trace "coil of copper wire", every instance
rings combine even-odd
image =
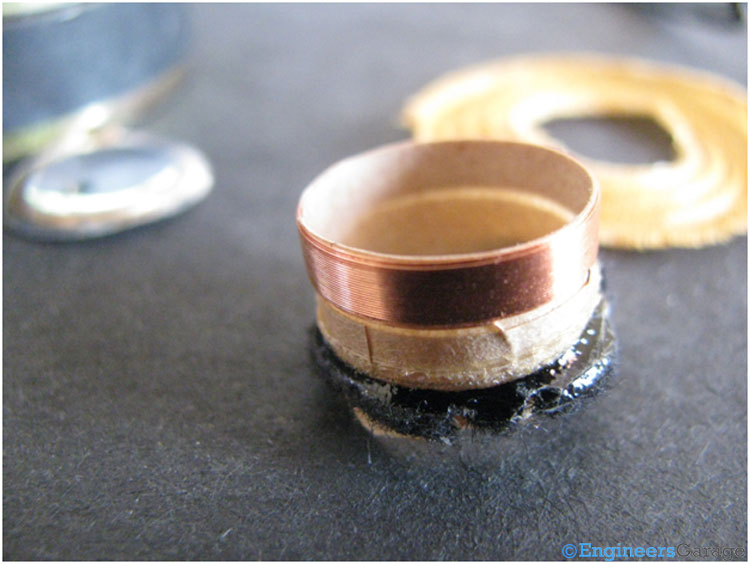
[[[417,326],[446,326],[469,325],[521,313],[557,299],[571,296],[584,285],[597,255],[598,192],[595,181],[585,169],[562,154],[522,143],[468,142],[394,145],[346,160],[326,171],[307,188],[300,201],[297,218],[308,272],[319,295],[348,313],[390,323]]]
[[[598,248],[599,189],[596,180],[577,162],[556,150],[515,142],[485,141],[456,141],[429,143],[400,142],[345,159],[326,170],[309,185],[300,198],[297,219],[306,266],[317,295],[317,325],[321,345],[342,366],[347,378],[355,373],[410,390],[445,391],[482,390],[514,383],[556,362],[551,374],[561,374],[579,358],[574,349],[585,329],[594,335],[591,318],[607,319],[601,293]],[[560,386],[571,385],[571,379],[562,378]]]

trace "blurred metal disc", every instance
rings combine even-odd
[[[33,160],[11,180],[5,211],[6,226],[23,234],[38,239],[59,241],[84,239],[111,234],[176,215],[201,201],[211,190],[214,180],[212,170],[204,155],[193,147],[140,132],[118,132],[98,137],[90,136],[86,143],[75,142],[75,150],[53,149]]]

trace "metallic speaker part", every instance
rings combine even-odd
[[[43,4],[40,9],[30,9],[25,6],[5,5],[3,12],[3,160],[8,162],[39,151],[65,134],[73,122],[80,126],[82,114],[92,117],[91,107],[97,108],[96,118],[111,123],[132,119],[173,86],[181,73],[188,45],[189,23],[185,7],[177,4],[100,4],[66,3],[58,5]],[[98,127],[102,123],[92,123],[91,127]]]
[[[5,208],[5,222],[8,227],[32,238],[53,241],[78,240],[107,235],[176,215],[201,201],[212,189],[214,178],[210,165],[203,154],[192,147],[145,133],[111,129],[92,134],[85,134],[69,144],[50,149],[24,166],[11,181]]]
[[[522,143],[491,141],[456,141],[452,142],[391,144],[341,161],[317,177],[301,195],[296,218],[310,278],[319,295],[342,310],[361,317],[399,325],[426,327],[473,325],[530,311],[550,302],[571,297],[586,284],[598,252],[599,185],[586,169],[564,154],[542,147]],[[378,247],[389,232],[400,233],[388,221],[383,229],[364,229],[365,219],[375,212],[390,220],[395,215],[393,205],[408,198],[438,198],[456,205],[476,196],[476,187],[482,187],[495,197],[505,193],[502,208],[531,197],[534,204],[517,207],[522,210],[536,209],[542,204],[565,210],[565,224],[506,243],[493,234],[490,247],[432,251],[433,247],[406,250]],[[359,241],[357,233],[373,230],[378,241]],[[421,214],[435,218],[433,207]],[[406,229],[401,240],[415,236]]]

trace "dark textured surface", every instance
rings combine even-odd
[[[747,245],[744,237],[721,247],[648,253],[603,252],[621,355],[616,385],[585,408],[484,445],[477,452],[387,444],[370,437],[312,373],[306,335],[313,316],[313,296],[304,269],[293,219],[296,200],[305,183],[337,158],[406,136],[394,126],[401,102],[427,81],[454,67],[510,53],[570,49],[630,54],[707,69],[746,82],[746,28],[686,11],[654,11],[616,5],[196,6],[193,70],[185,89],[151,123],[158,131],[198,143],[216,164],[217,189],[203,204],[179,219],[104,240],[72,245],[44,245],[4,236],[3,550],[5,558],[279,558],[560,559],[562,544],[746,546]]]
[[[464,441],[474,442],[484,434],[489,442],[500,433],[513,431],[520,425],[534,425],[539,417],[559,415],[570,411],[605,389],[605,383],[610,384],[616,361],[616,342],[609,318],[609,306],[603,299],[592,314],[579,339],[559,358],[524,377],[484,389],[449,391],[408,388],[369,377],[338,358],[318,328],[313,325],[310,341],[311,356],[322,377],[328,381],[335,392],[342,395],[354,412],[364,415],[363,423],[368,429],[375,428],[377,436],[396,434],[449,444]]]

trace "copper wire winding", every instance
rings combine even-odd
[[[297,216],[303,251],[310,279],[320,296],[348,313],[393,324],[412,326],[451,327],[476,324],[525,312],[552,301],[572,296],[588,281],[590,267],[597,261],[599,192],[594,179],[573,160],[555,151],[517,143],[486,141],[462,141],[425,144],[402,143],[389,146],[348,159],[326,171],[310,185],[300,199]],[[320,200],[331,194],[323,189],[334,177],[350,176],[341,184],[343,191],[363,190],[369,174],[382,182],[377,169],[370,168],[370,162],[377,160],[407,169],[407,182],[414,182],[411,169],[455,161],[457,169],[476,158],[494,160],[505,158],[521,171],[524,158],[529,160],[529,166],[538,166],[539,151],[556,167],[572,167],[586,181],[574,187],[560,179],[561,189],[586,192],[574,196],[586,202],[572,220],[561,228],[532,241],[484,252],[433,256],[389,255],[346,246],[317,233],[309,226],[312,204],[326,206],[327,202]],[[480,178],[485,174],[480,167],[474,167],[470,173]],[[361,164],[364,172],[359,176],[356,171]]]

